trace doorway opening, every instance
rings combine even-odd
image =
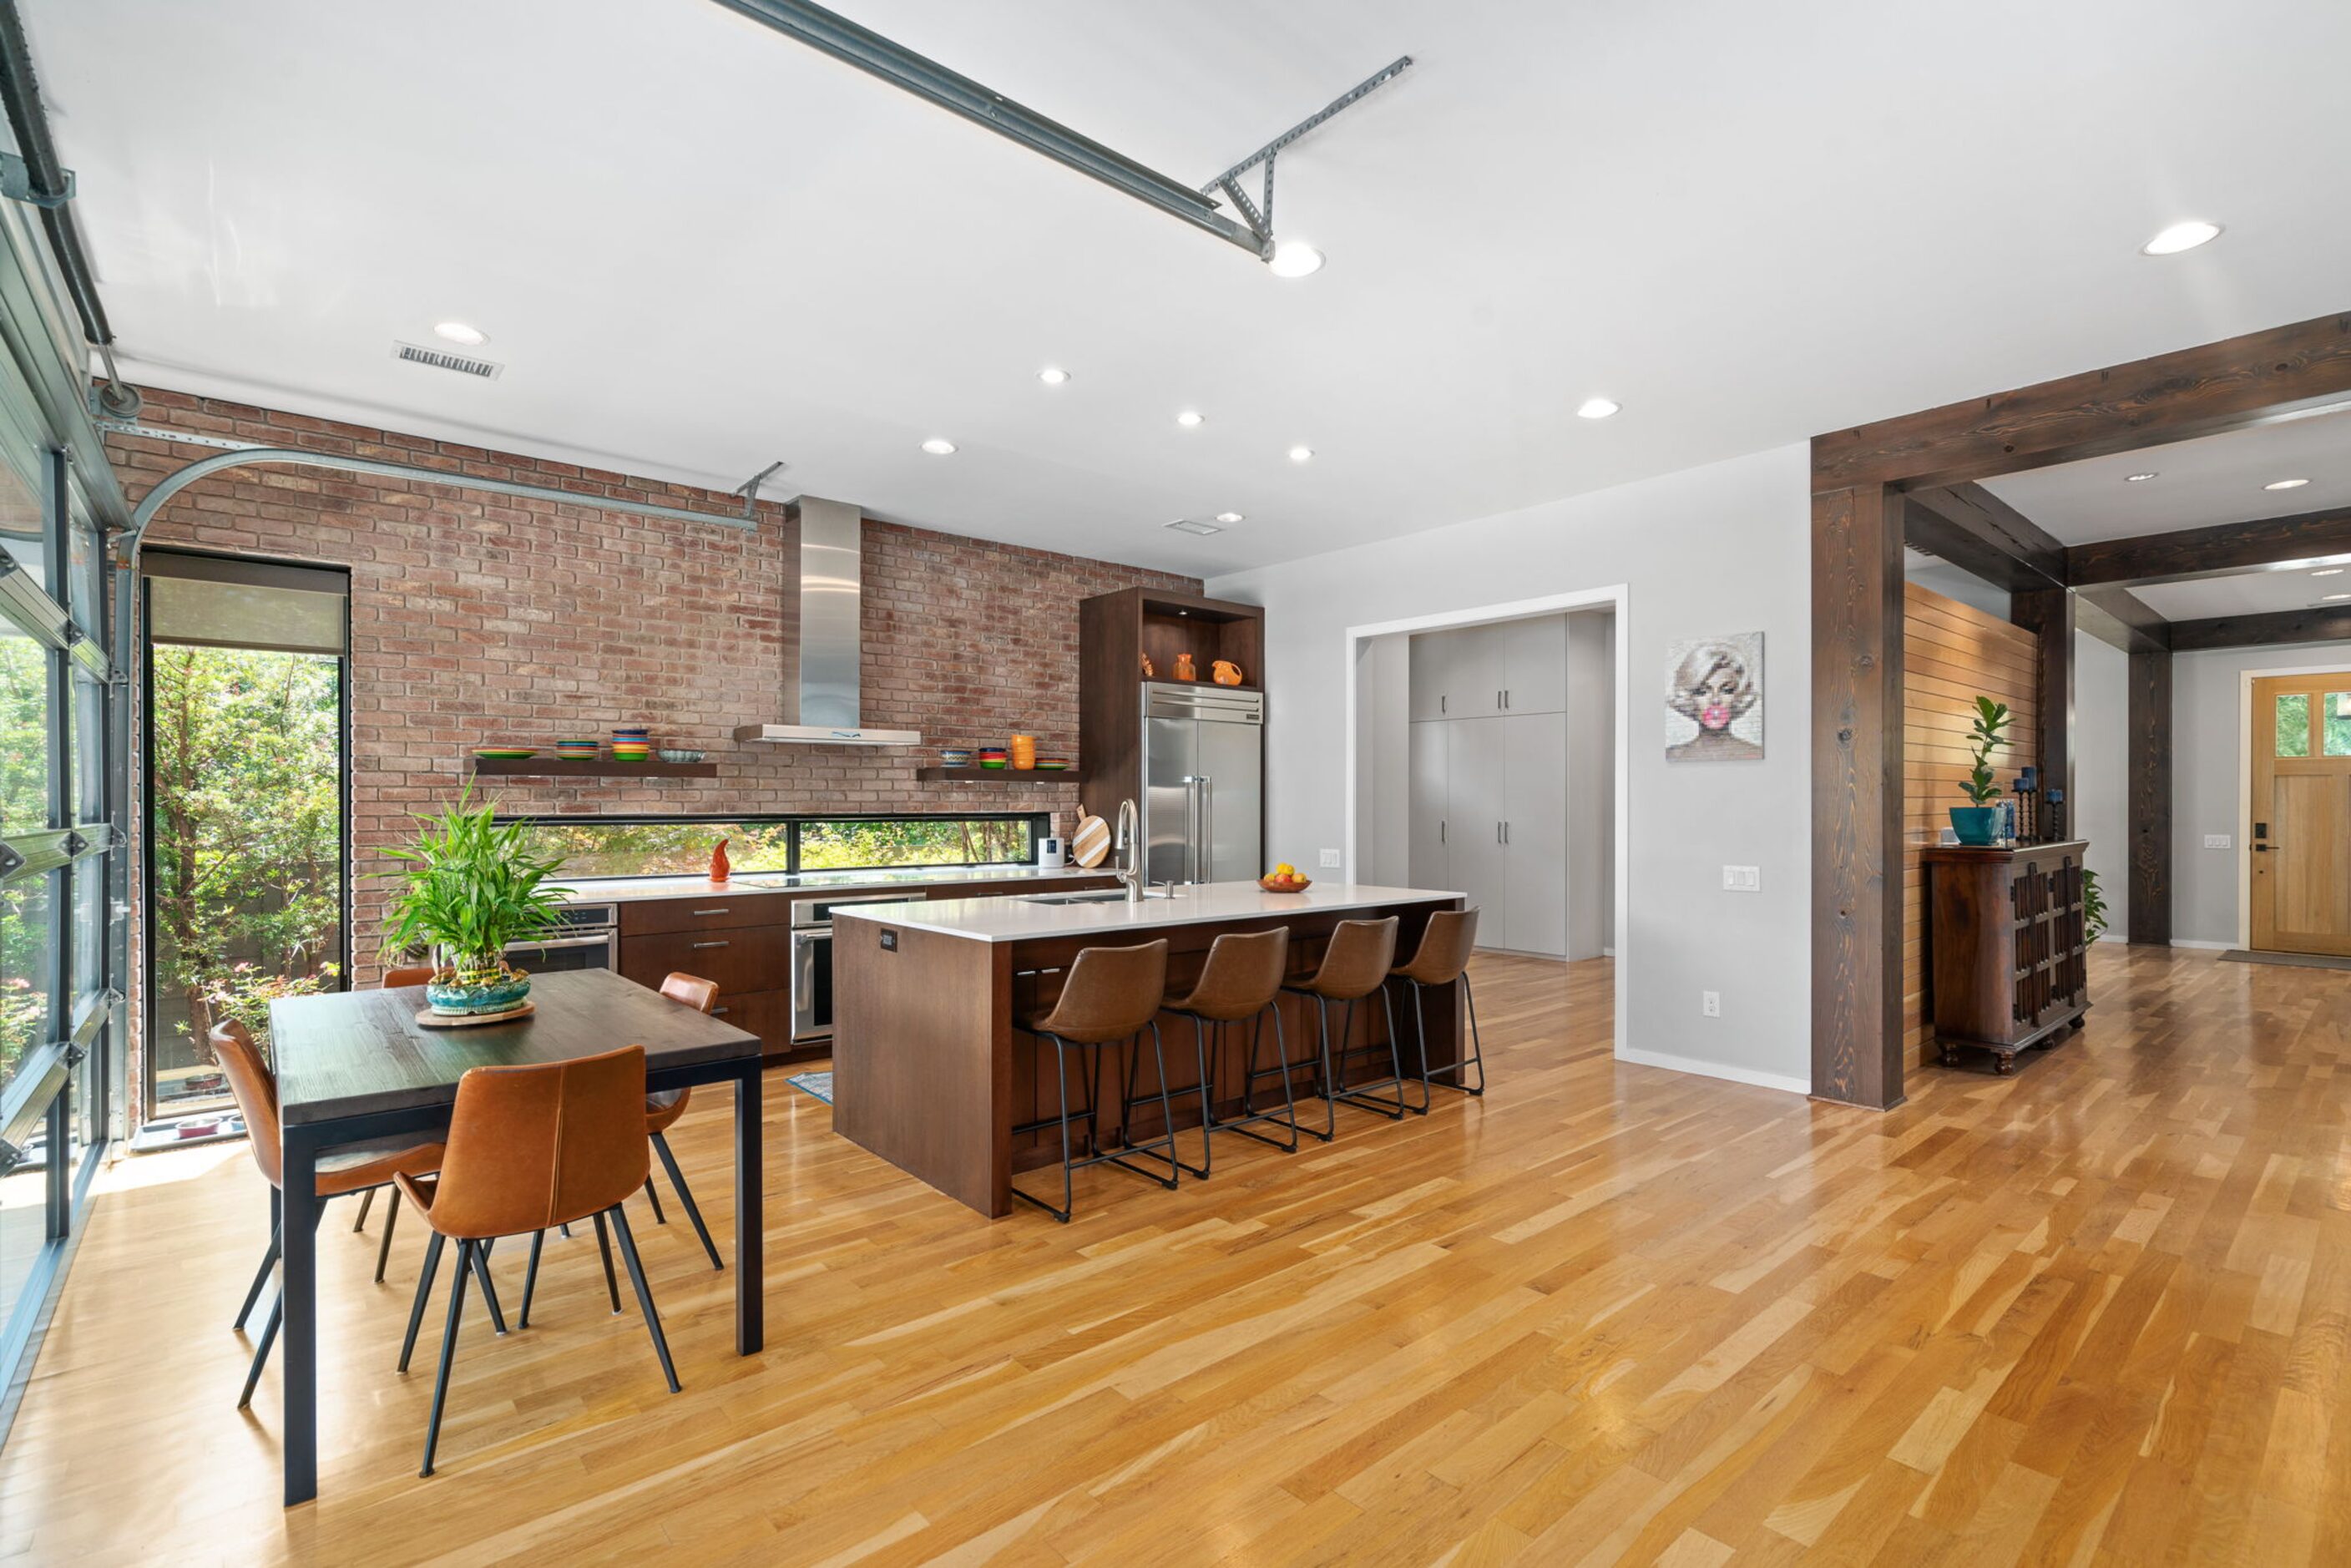
[[[2251,764],[2249,868],[2250,946],[2252,950],[2351,957],[2351,670],[2256,677],[2252,683],[2249,744]]]
[[[341,570],[151,549],[141,556],[147,682],[142,739],[146,810],[142,1052],[137,1083],[141,1124],[172,1123],[183,1134],[198,1119],[224,1120],[233,1104],[205,1038],[215,1022],[233,1018],[263,1034],[268,1005],[276,997],[345,988],[350,967],[347,719],[349,575]]]

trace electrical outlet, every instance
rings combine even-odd
[[[2231,848],[2231,836],[2228,834],[2206,834],[2203,838],[2203,846],[2207,849],[2226,850]]]
[[[1724,865],[1722,885],[1724,890],[1753,893],[1760,892],[1760,868],[1753,866]]]
[[[1340,850],[1332,848],[1324,848],[1320,851],[1320,869],[1338,869],[1342,867],[1342,853]]]
[[[1721,1004],[1719,992],[1712,990],[1706,990],[1701,993],[1703,1017],[1719,1018],[1721,1014]]]

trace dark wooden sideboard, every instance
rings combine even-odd
[[[1931,846],[1920,854],[1927,873],[1932,1019],[1942,1061],[1950,1062],[1957,1048],[1972,1047],[1994,1053],[1998,1072],[2010,1073],[2018,1052],[2059,1040],[2078,1027],[2088,1007],[2084,869],[2085,840],[1989,848]]]

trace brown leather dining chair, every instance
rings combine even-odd
[[[383,988],[393,989],[424,986],[437,971],[430,965],[389,968],[384,975]],[[380,1248],[375,1281],[381,1284],[400,1205],[400,1196],[397,1187],[392,1188],[387,1207],[386,1226]],[[360,1208],[352,1228],[354,1233],[363,1232],[371,1207],[376,1189],[371,1189],[362,1194]]]
[[[208,1033],[209,1043],[225,1075],[246,1127],[252,1157],[272,1189],[273,1229],[269,1245],[232,1327],[241,1331],[282,1251],[282,1219],[278,1192],[283,1181],[277,1085],[274,1074],[244,1025],[231,1019],[215,1025]],[[442,1157],[443,1145],[394,1140],[329,1150],[317,1163],[314,1191],[320,1203],[352,1192],[371,1192],[403,1175],[422,1175],[436,1169]],[[283,1295],[272,1304],[238,1401],[239,1408],[248,1406],[282,1322]],[[391,1235],[388,1224],[374,1278],[381,1281]]]
[[[723,1261],[666,1138],[665,1132],[683,1115],[689,1103],[691,1089],[681,1088],[647,1095],[645,1109],[645,1129],[678,1199],[716,1270],[723,1270]],[[665,977],[660,988],[662,996],[706,1014],[712,1013],[719,993],[715,982],[683,972],[673,972]],[[667,1223],[649,1173],[644,1186],[657,1224]]]
[[[399,1364],[405,1372],[444,1242],[459,1242],[420,1476],[434,1474],[434,1460],[470,1275],[486,1276],[486,1248],[501,1236],[535,1234],[518,1325],[526,1327],[546,1229],[592,1218],[601,1242],[610,1229],[616,1236],[664,1375],[673,1394],[681,1388],[622,1206],[649,1174],[645,1052],[634,1044],[596,1056],[538,1065],[473,1068],[460,1079],[438,1175],[394,1177],[433,1230]]]

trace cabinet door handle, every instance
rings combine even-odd
[[[1440,695],[1440,713],[1447,711],[1449,699],[1446,695]]]
[[[1502,824],[1499,820],[1496,824],[1496,841],[1498,844],[1502,842]]]
[[[1440,819],[1440,843],[1447,842],[1447,825],[1446,820]]]
[[[727,940],[713,940],[691,943],[691,949],[696,950],[725,947],[732,944]]]
[[[715,1006],[710,1010],[710,1016],[724,1016],[731,1010],[726,1007],[721,1006]]]
[[[722,907],[714,909],[700,909],[689,911],[692,915],[698,917],[723,915],[731,912],[726,908]]]

